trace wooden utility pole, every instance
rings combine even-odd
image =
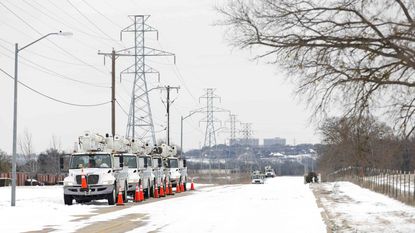
[[[111,132],[113,137],[116,133],[116,129],[115,131],[116,125],[116,118],[115,114],[116,108],[115,109],[116,104],[115,85],[115,62],[118,55],[119,57],[119,54],[116,54],[115,50],[113,48],[111,53],[104,53],[98,52],[99,55],[104,55],[104,65],[105,63],[105,56],[110,56],[111,58],[112,63],[111,80]]]
[[[115,104],[116,100],[115,93],[115,61],[116,59],[115,54],[115,50],[113,49],[111,54],[112,66],[112,83],[111,87],[112,91],[111,106],[111,128],[112,136],[116,135],[115,134]]]
[[[180,87],[172,87],[168,85],[169,86],[165,86],[165,87],[167,94],[166,102],[167,120],[167,145],[170,145],[170,104],[174,103],[172,102],[174,101],[170,101],[170,90],[172,89],[176,89],[178,93],[178,89],[179,91]]]

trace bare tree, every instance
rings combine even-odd
[[[406,135],[410,135],[415,128],[415,1],[410,0],[251,0],[229,0],[228,4],[218,9],[224,17],[222,24],[228,26],[228,35],[233,45],[242,48],[259,48],[260,53],[256,58],[285,67],[289,75],[297,82],[298,94],[307,100],[314,112],[315,119],[323,119],[329,112],[341,110],[345,116],[354,116],[361,117],[369,112],[388,116],[398,129]]]
[[[8,156],[5,152],[0,149],[0,173],[7,173],[11,171],[11,160],[10,156]]]
[[[38,169],[37,158],[36,154],[34,152],[33,142],[32,139],[32,134],[27,130],[29,129],[25,129],[23,135],[20,135],[18,139],[18,144],[20,152],[24,159],[24,163],[25,163],[22,168],[23,171],[28,172],[31,178],[33,179],[36,174]]]

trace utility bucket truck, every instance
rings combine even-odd
[[[152,163],[154,178],[154,185],[158,187],[163,186],[163,188],[167,188],[165,186],[166,182],[169,178],[166,175],[165,169],[165,165],[163,161],[163,155],[166,153],[167,145],[163,144],[160,146],[154,146],[151,152]]]
[[[152,163],[152,158],[147,154],[150,154],[152,149],[147,143],[142,146],[142,150],[137,150],[133,151],[138,157],[138,170],[140,178],[140,183],[138,183],[142,186],[145,196],[147,198],[152,196],[153,194],[154,183],[155,177],[153,172]]]
[[[163,155],[163,160],[165,164],[166,170],[166,176],[170,178],[170,184],[171,182],[174,188],[177,184],[184,183],[186,188],[187,176],[187,172],[186,161],[183,159],[177,157],[177,150],[175,146],[166,146],[165,148],[165,152]]]
[[[93,135],[87,132],[82,136],[80,136],[74,152],[70,157],[69,168],[69,174],[64,180],[64,204],[71,205],[75,199],[79,203],[95,200],[107,199],[109,205],[115,204],[118,192],[122,192],[123,200],[127,198],[128,167],[123,167],[124,157],[120,156],[122,147],[119,142],[120,138],[116,136],[115,137],[103,136],[96,134]]]

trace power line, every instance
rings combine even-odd
[[[86,85],[95,87],[100,88],[110,88],[110,87],[83,81],[72,78],[62,74],[56,72],[52,70],[38,64],[25,58],[22,58],[20,59],[24,60],[30,64],[23,62],[23,64],[25,64],[32,68],[42,72],[46,74],[53,75],[65,80],[67,80],[79,83]],[[0,54],[2,54],[7,57],[11,59],[15,59],[11,56],[0,52]],[[0,44],[0,46],[10,52],[12,52],[12,51]]]
[[[86,1],[85,0],[81,0],[81,1],[93,10],[106,19],[110,22],[117,27],[121,28],[122,26],[119,25],[105,15],[103,14],[99,11]]]
[[[47,40],[60,50],[66,54],[77,60],[90,67],[98,71],[105,74],[106,73],[101,70],[100,70],[94,66],[89,64],[81,59],[77,57],[68,51],[64,49],[52,41],[46,38],[46,40]],[[27,26],[33,30],[37,33],[42,36],[43,34],[27,22],[21,17],[12,10],[5,5],[4,3],[0,2],[0,6],[1,5],[5,8],[11,13],[15,16]]]
[[[81,107],[94,107],[104,105],[110,103],[111,101],[95,104],[80,104],[72,103],[55,98],[42,93],[41,92],[36,90],[25,84],[20,81],[18,81],[18,83],[30,90],[44,97],[54,101],[57,102],[68,105],[72,106]],[[0,67],[0,71],[6,75],[8,77],[14,80],[14,77],[2,69]]]
[[[69,0],[65,0],[83,17],[92,25],[104,35],[113,41],[117,43],[123,47],[126,47],[123,44],[118,41],[114,39],[105,32],[97,25],[84,14]]]
[[[37,7],[26,0],[24,2],[33,8],[37,11],[48,17],[57,22],[63,23],[62,24],[62,25],[66,25],[67,27],[75,29],[79,32],[88,36],[105,40],[109,40],[113,41],[113,38],[109,39],[105,37],[103,37],[87,32],[80,28],[72,25],[68,25],[68,24],[61,20],[57,17],[53,16],[52,15],[48,9],[40,4],[34,1],[31,3],[34,3],[38,5],[40,7]],[[92,47],[83,41],[76,39],[78,41],[82,44],[89,48],[90,47]],[[49,14],[44,12],[42,9],[43,9],[48,12],[49,12]]]

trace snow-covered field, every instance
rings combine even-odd
[[[382,232],[394,232],[410,233],[415,232],[415,208],[404,204],[398,201],[392,199],[386,196],[360,187],[354,184],[347,182],[335,182],[331,183],[327,183],[312,185],[312,187],[318,195],[319,201],[326,211],[328,217],[329,227],[333,232],[338,232],[353,233],[357,232],[361,233]]]
[[[279,177],[267,180],[264,185],[257,184],[198,187],[196,191],[183,193],[171,197],[139,204],[130,203],[123,207],[107,207],[104,201],[86,205],[76,204],[72,206],[64,206],[62,199],[62,187],[19,187],[17,191],[17,208],[10,207],[10,188],[0,188],[0,218],[3,222],[0,227],[1,232],[18,232],[32,230],[52,229],[62,232],[78,231],[83,232],[202,232],[318,232],[326,232],[326,227],[322,219],[313,194],[308,185],[304,185],[302,177]]]

